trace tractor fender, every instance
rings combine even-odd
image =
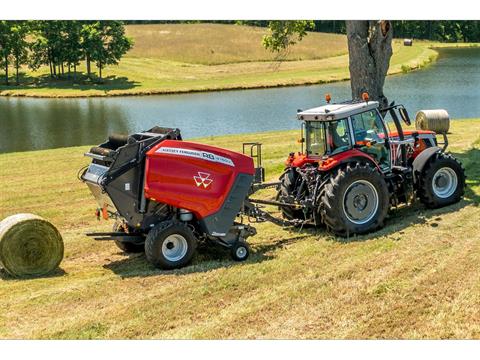
[[[421,152],[414,160],[412,165],[413,169],[413,172],[414,176],[417,172],[420,173],[423,169],[423,168],[429,159],[437,153],[441,151],[441,148],[437,147],[438,146],[435,146],[428,148]],[[415,175],[414,177],[414,181],[416,184],[417,180],[417,178]]]
[[[370,164],[372,167],[376,168],[381,172],[380,168],[376,162],[369,156],[366,154],[361,153],[359,154],[354,155],[356,156],[349,157],[345,157],[336,161],[332,162],[328,165],[319,167],[319,170],[324,171],[326,172],[331,171],[339,167],[340,166],[345,165],[351,163],[365,162]]]

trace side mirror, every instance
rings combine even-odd
[[[408,114],[407,110],[403,107],[399,107],[398,109],[403,121],[409,126],[410,124],[411,126],[411,121]]]

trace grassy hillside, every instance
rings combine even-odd
[[[228,255],[204,250],[195,257],[192,265],[177,271],[158,271],[146,262],[144,255],[124,255],[111,242],[95,242],[82,235],[91,230],[107,231],[112,223],[94,220],[95,203],[86,186],[76,179],[78,169],[89,162],[81,155],[89,147],[80,147],[0,155],[0,218],[19,212],[33,212],[47,218],[59,228],[64,237],[66,254],[59,273],[47,278],[15,281],[0,271],[0,338],[480,338],[480,206],[480,119],[453,121],[450,149],[466,166],[468,187],[465,199],[457,204],[439,210],[426,210],[420,204],[392,211],[385,228],[374,234],[348,239],[335,238],[321,229],[286,230],[271,224],[258,224],[258,235],[251,239],[253,255],[246,263],[233,263]],[[279,175],[286,155],[297,148],[297,131],[282,131],[201,139],[200,141],[240,151],[242,142],[262,139],[268,178],[273,179]]]
[[[11,96],[68,97],[159,94],[166,93],[251,88],[323,83],[349,79],[346,39],[344,35],[311,33],[291,49],[286,59],[291,60],[281,63],[275,60],[275,56],[262,47],[261,39],[266,30],[254,27],[216,24],[179,24],[171,25],[161,24],[159,25],[137,25],[127,26],[127,32],[135,39],[135,46],[122,60],[118,66],[109,66],[103,72],[105,78],[102,84],[81,81],[78,85],[66,80],[50,81],[46,66],[34,73],[26,69],[20,86],[8,86],[0,85],[0,95]],[[398,39],[394,43],[394,51],[389,72],[391,74],[418,68],[434,60],[438,53],[430,48],[439,44],[416,41],[412,47],[404,47]],[[83,63],[78,70],[85,71]],[[471,44],[460,44],[467,47]]]
[[[150,58],[187,63],[208,65],[258,61],[271,61],[276,59],[276,55],[266,51],[262,44],[262,38],[267,32],[266,28],[234,25],[212,24],[167,24],[163,25],[130,25],[126,27],[126,34],[135,39],[135,47],[129,52],[128,57]],[[295,60],[318,59],[347,54],[347,41],[345,35],[321,33],[310,33],[305,39],[293,46],[291,50],[283,59],[288,60]]]

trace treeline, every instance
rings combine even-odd
[[[70,20],[46,21],[2,21],[0,23],[0,67],[4,69],[5,75],[5,84],[9,85],[9,68],[13,66],[17,85],[19,84],[19,69],[25,65],[34,71],[43,66],[49,66],[50,78],[68,77],[77,80],[77,66],[85,60],[88,80],[92,75],[92,64],[95,64],[98,70],[98,77],[102,80],[102,70],[106,65],[117,64],[125,53],[133,46],[133,40],[125,36],[124,24],[120,21],[74,21]]]
[[[394,35],[397,38],[409,38],[431,40],[446,42],[480,42],[480,21],[456,21],[446,20],[398,21],[393,21]],[[128,23],[137,24],[168,23],[212,23],[237,24],[264,27],[268,26],[269,20],[230,20],[208,21],[190,21],[128,21]],[[323,32],[346,34],[346,29],[345,21],[337,20],[314,20],[315,27],[310,31]]]
[[[399,38],[409,38],[440,41],[443,42],[480,42],[480,21],[458,21],[442,20],[438,21],[430,20],[415,21],[403,20],[392,21],[393,25],[394,37]],[[320,21],[314,21],[315,27],[311,31],[322,32],[339,33],[346,34],[346,28],[345,21],[322,20]],[[269,21],[261,20],[255,21],[236,21],[236,23],[257,26],[268,26]]]

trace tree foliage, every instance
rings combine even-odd
[[[50,70],[50,77],[55,78],[63,76],[67,67],[69,77],[73,66],[74,79],[76,79],[77,67],[82,60],[86,61],[88,77],[91,78],[91,63],[96,64],[101,78],[101,72],[104,66],[118,63],[123,56],[133,45],[133,41],[125,36],[124,25],[119,21],[55,21],[0,21],[0,63],[5,71],[5,81],[8,85],[8,69],[12,64],[16,70],[16,76],[18,84],[18,72],[22,65],[28,65],[33,71],[37,70],[42,66],[48,66]]]
[[[269,26],[270,34],[263,36],[263,45],[272,51],[277,52],[284,50],[302,40],[302,38],[306,35],[308,30],[312,30],[314,27],[314,21],[299,20],[301,21],[269,21]]]

